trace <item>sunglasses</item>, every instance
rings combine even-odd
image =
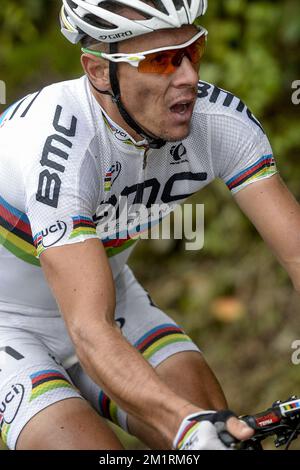
[[[201,60],[204,54],[206,45],[208,32],[203,27],[198,27],[199,31],[196,35],[187,42],[177,46],[160,48],[138,53],[128,54],[123,53],[109,54],[85,48],[81,48],[82,52],[90,54],[116,63],[123,62],[127,63],[137,68],[140,73],[146,73],[169,74],[174,73],[181,64],[184,57],[187,57],[194,66],[196,70],[199,70]]]

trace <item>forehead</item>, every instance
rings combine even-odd
[[[192,38],[197,32],[197,28],[192,25],[185,25],[180,28],[168,29],[160,30],[146,34],[133,38],[128,39],[119,43],[119,51],[124,53],[131,52],[139,52],[158,48],[163,47],[170,47],[182,44],[186,42]]]

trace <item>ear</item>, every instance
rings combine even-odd
[[[109,63],[103,59],[99,59],[91,54],[85,53],[81,57],[81,63],[83,68],[85,72],[88,76],[90,80],[95,86],[97,88],[104,91],[111,91],[110,81],[109,74]]]

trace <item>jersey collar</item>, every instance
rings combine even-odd
[[[100,106],[102,113],[103,119],[105,123],[106,126],[113,135],[117,141],[122,143],[125,145],[133,146],[139,149],[143,148],[148,147],[148,144],[146,139],[142,140],[143,141],[136,142],[124,129],[114,122],[104,110],[101,106]]]
[[[91,90],[88,81],[87,77],[85,77],[88,94],[92,102],[92,107],[94,110],[95,115],[95,119],[98,119],[98,114],[97,110],[99,109],[101,113],[104,122],[107,128],[117,144],[121,145],[128,148],[133,147],[139,150],[147,149],[149,146],[147,140],[145,139],[141,141],[137,142],[121,127],[116,123],[112,119],[106,112],[100,104],[96,99]]]

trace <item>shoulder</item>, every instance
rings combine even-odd
[[[232,192],[236,192],[251,183],[259,179],[266,178],[277,172],[271,146],[262,126],[242,100],[230,92],[209,83],[201,81],[198,85],[198,97],[194,114],[194,130],[198,125],[197,140],[201,136],[206,136],[206,142],[210,152],[215,176],[220,177],[227,185]]]
[[[213,84],[203,81],[199,81],[198,86],[198,95],[196,105],[194,111],[194,118],[196,119],[201,115],[205,115],[212,122],[217,122],[221,124],[220,128],[217,130],[226,132],[227,128],[242,128],[251,132],[258,133],[264,133],[263,127],[243,101],[232,93],[221,88]]]
[[[0,177],[4,178],[8,172],[18,175],[18,179],[27,195],[27,201],[31,196],[53,207],[58,204],[59,193],[70,191],[74,193],[79,190],[79,184],[90,175],[96,179],[94,158],[89,158],[89,148],[95,137],[95,132],[85,80],[82,78],[77,80],[58,83],[46,87],[23,98],[9,108],[1,117],[0,132],[1,147],[0,152]]]
[[[72,153],[73,159],[79,161],[95,134],[86,85],[84,77],[76,80],[62,82],[53,84],[26,96],[9,107],[0,117],[0,138],[3,145],[0,151],[2,157],[12,163],[15,161],[16,166],[23,166],[25,171],[32,166],[48,166],[61,171]],[[22,153],[22,160],[18,157]]]
[[[10,106],[0,117],[0,135],[4,138],[6,134],[17,132],[20,136],[33,134],[35,142],[38,137],[52,128],[66,134],[74,132],[73,126],[77,126],[77,122],[87,113],[88,109],[87,103],[88,99],[85,89],[86,85],[83,78],[75,80],[52,84],[26,96]]]

